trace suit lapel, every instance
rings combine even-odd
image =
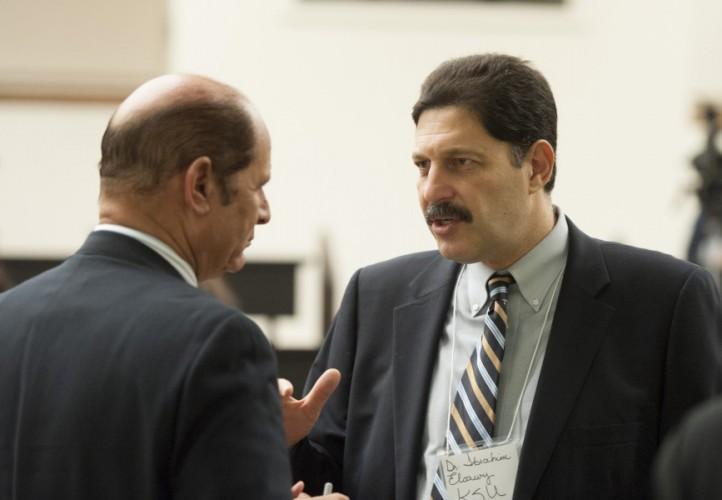
[[[438,256],[410,285],[415,292],[413,301],[394,308],[393,362],[394,439],[396,500],[415,498],[418,465],[423,452],[422,447],[423,426],[426,420],[428,398],[433,368],[438,352],[438,344],[445,322],[459,266]]]
[[[568,260],[542,369],[524,441],[517,478],[514,500],[526,500],[532,498],[580,392],[595,355],[599,348],[606,333],[607,325],[614,309],[596,298],[598,292],[608,283],[609,279],[598,242],[585,235],[568,220],[570,232]]]

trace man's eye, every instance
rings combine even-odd
[[[474,161],[468,158],[458,157],[460,158],[453,158],[449,160],[449,165],[452,167],[457,168],[461,168],[471,166],[474,162]]]
[[[416,160],[418,161],[414,161],[414,163],[419,170],[422,171],[428,170],[430,163],[428,160]]]

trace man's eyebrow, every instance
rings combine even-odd
[[[481,158],[485,158],[486,156],[483,151],[476,149],[460,147],[451,147],[451,148],[444,150],[443,153],[446,156],[459,155],[457,154],[470,155],[475,156]]]
[[[483,151],[475,149],[460,147],[450,147],[452,148],[445,149],[441,152],[441,156],[446,157],[457,155],[468,155],[476,157],[480,159],[485,159],[486,157]],[[411,154],[412,160],[417,160],[428,159],[427,155],[416,151]]]

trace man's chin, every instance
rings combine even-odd
[[[451,244],[437,240],[437,247],[439,252],[444,258],[462,264],[468,264],[480,261],[476,256],[469,255],[469,252],[465,252]]]
[[[226,265],[225,270],[226,273],[235,273],[241,270],[245,266],[246,262],[245,256],[241,253],[237,255],[232,257]]]

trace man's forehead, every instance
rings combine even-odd
[[[482,130],[476,122],[471,122],[463,117],[434,115],[428,115],[428,119],[420,120],[415,132],[416,149],[432,147],[443,147],[444,149],[469,147],[479,142],[482,135]]]
[[[475,125],[482,126],[481,122],[473,111],[464,106],[454,105],[443,106],[430,108],[422,112],[418,119],[417,126],[417,131],[421,128],[445,127],[454,126],[452,127]]]

